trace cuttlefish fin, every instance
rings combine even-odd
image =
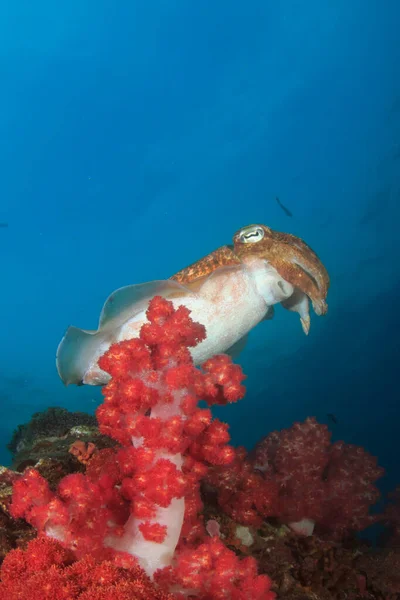
[[[159,295],[167,299],[184,296],[192,292],[183,285],[171,280],[160,280],[136,285],[131,285],[118,289],[109,296],[105,303],[101,312],[98,331],[85,330],[72,326],[68,328],[58,347],[56,358],[57,369],[60,377],[66,385],[73,383],[81,384],[85,374],[96,357],[100,357],[111,343],[116,339],[118,329],[128,320],[147,309],[147,305],[152,297]]]
[[[274,306],[269,306],[265,315],[263,319],[262,319],[263,321],[268,320],[270,320],[274,318],[275,313]]]
[[[94,331],[84,330],[70,325],[67,330],[58,347],[56,357],[56,363],[58,374],[65,385],[73,384],[82,385],[84,376],[92,361],[102,344],[107,342],[110,335],[102,331]]]
[[[238,357],[245,348],[248,341],[249,334],[247,333],[234,344],[224,352],[233,358],[233,359]],[[269,306],[265,315],[262,320],[271,320],[274,316],[274,306]]]
[[[140,284],[135,284],[122,287],[113,292],[107,299],[101,311],[99,322],[99,329],[113,329],[125,323],[128,318],[131,318],[147,308],[148,303],[151,298],[157,295],[167,298],[183,296],[193,292],[184,285],[172,280],[156,280]]]
[[[247,343],[248,339],[248,334],[246,334],[241,338],[225,351],[225,354],[228,354],[233,359],[238,357],[239,355],[244,349]]]
[[[290,297],[283,301],[281,303],[284,308],[290,311],[299,313],[300,320],[303,331],[306,335],[308,335],[310,328],[309,300],[308,296],[302,292],[299,288],[295,288],[294,293]]]

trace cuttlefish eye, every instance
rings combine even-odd
[[[238,236],[241,243],[256,243],[260,241],[264,238],[265,232],[263,228],[257,225],[253,225],[244,228],[240,231]]]

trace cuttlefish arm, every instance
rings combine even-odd
[[[309,300],[311,300],[316,315],[324,315],[328,310],[326,298],[329,286],[329,276],[323,264],[315,252],[302,240],[296,236],[275,231],[264,225],[250,225],[240,230],[234,235],[233,242],[234,253],[245,263],[256,258],[262,258],[275,268],[282,278],[295,288],[295,293],[281,304],[289,310],[299,313],[303,330],[307,334],[310,327]]]
[[[301,239],[291,234],[272,231],[273,243],[270,252],[270,262],[277,269],[281,276],[305,293],[310,299],[313,305],[314,310],[317,315],[321,315],[326,314],[328,307],[326,302],[326,298],[330,283],[329,275],[325,267],[315,252]]]
[[[282,301],[281,304],[284,308],[290,311],[298,313],[300,317],[300,320],[303,331],[307,336],[310,329],[309,297],[298,288],[295,288],[294,292],[291,297],[287,299]]]

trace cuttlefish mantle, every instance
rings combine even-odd
[[[171,300],[175,306],[184,305],[191,311],[192,319],[205,325],[207,335],[205,340],[191,350],[195,364],[199,364],[218,353],[237,353],[244,346],[248,332],[260,322],[273,317],[274,304],[280,304],[288,310],[299,314],[303,331],[308,334],[310,326],[309,301],[318,316],[327,313],[326,298],[329,286],[329,276],[321,261],[309,246],[299,238],[289,234],[277,232],[264,225],[250,225],[238,231],[234,236],[232,245],[223,246],[175,274],[169,279],[128,286],[118,289],[109,296],[102,310],[97,331],[89,331],[70,326],[58,347],[56,363],[59,374],[64,383],[104,385],[110,377],[98,367],[98,360],[113,343],[137,337],[146,318],[145,313],[151,298],[158,295]]]

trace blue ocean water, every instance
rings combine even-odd
[[[93,412],[102,398],[98,387],[63,387],[55,368],[55,350],[68,324],[95,329],[102,304],[112,290],[127,284],[165,278],[221,245],[230,243],[234,231],[247,224],[259,222],[301,237],[316,250],[331,274],[328,316],[312,318],[310,336],[304,337],[297,316],[278,309],[274,320],[260,324],[239,360],[248,376],[246,399],[215,412],[230,424],[233,442],[251,447],[260,437],[312,414],[332,428],[334,437],[366,447],[388,471],[382,489],[390,489],[399,483],[397,440],[400,422],[398,382],[399,345],[400,85],[399,3],[394,0],[336,0],[272,2],[268,0],[201,2],[150,0],[146,2],[71,1],[66,3],[20,1],[0,5],[1,94],[0,99],[1,154],[0,239],[1,275],[0,464],[10,464],[6,445],[14,428],[48,405]],[[276,195],[293,214],[289,218],[275,201]]]

